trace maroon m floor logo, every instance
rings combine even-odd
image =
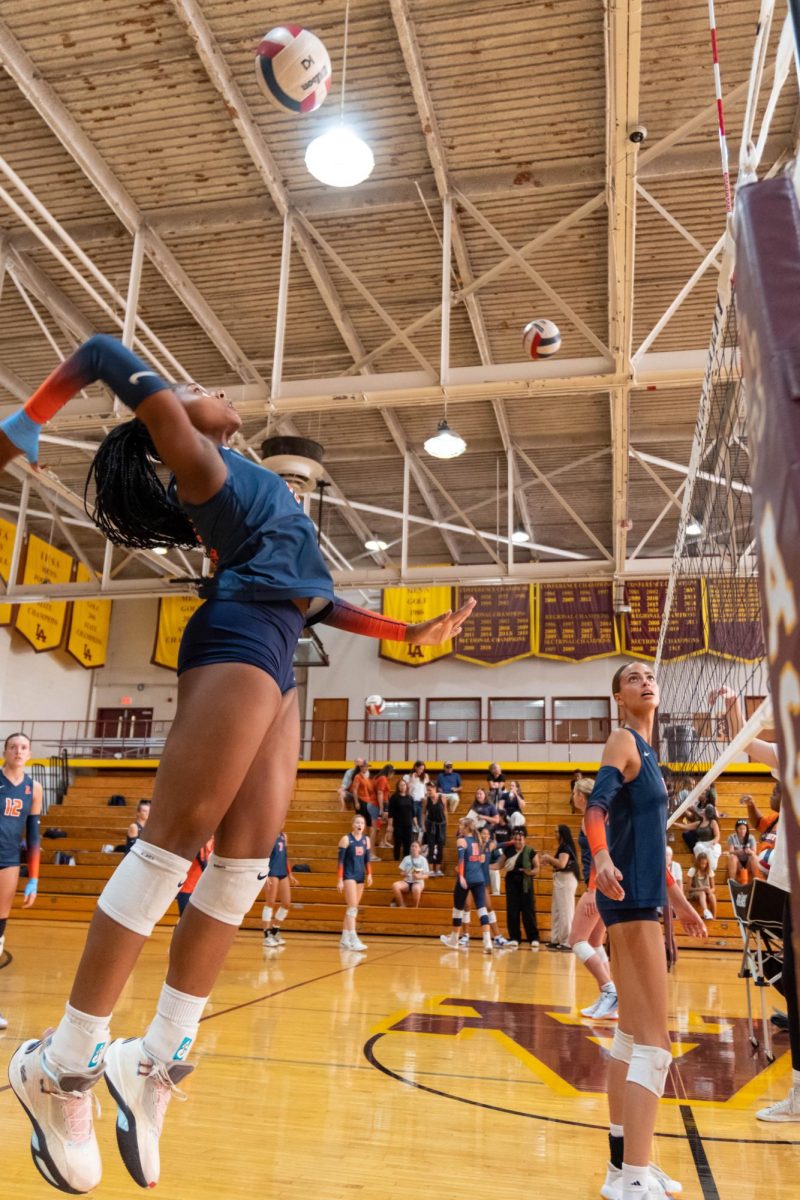
[[[614,1024],[591,1024],[575,1017],[569,1009],[560,1006],[447,998],[440,1002],[447,1012],[410,1013],[389,1027],[388,1032],[422,1033],[452,1037],[467,1029],[500,1032],[579,1092],[596,1093],[606,1091],[608,1054],[607,1044],[613,1036]],[[684,1029],[672,1031],[674,1063],[667,1080],[665,1096],[682,1100],[712,1100],[718,1103],[729,1100],[764,1068],[749,1042],[745,1018],[720,1018],[698,1016]],[[464,1008],[463,1014],[452,1011]]]

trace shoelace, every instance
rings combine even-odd
[[[101,1108],[97,1096],[92,1092],[81,1092],[77,1091],[67,1092],[52,1091],[51,1095],[62,1103],[65,1129],[68,1141],[74,1144],[81,1144],[87,1141],[92,1136],[93,1120],[93,1115],[100,1116]]]
[[[153,1062],[147,1074],[147,1079],[153,1082],[154,1096],[154,1114],[153,1119],[158,1135],[160,1136],[166,1111],[173,1096],[181,1102],[188,1100],[187,1094],[175,1085],[163,1064]]]

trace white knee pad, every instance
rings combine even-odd
[[[346,916],[354,920],[357,918],[359,910],[358,906],[348,906],[346,910]]]
[[[608,955],[606,951],[604,946],[601,944],[595,948],[595,952],[600,960],[604,965],[607,965],[609,961]]]
[[[463,924],[465,917],[464,911],[454,907],[452,911],[452,919],[461,921]]]
[[[638,1044],[634,1044],[626,1080],[630,1083],[635,1083],[648,1090],[660,1098],[664,1092],[668,1070],[672,1062],[671,1052],[661,1047]]]
[[[489,923],[489,918],[488,911],[485,907],[481,907],[477,909],[477,914],[481,925],[485,925]]]
[[[585,963],[589,958],[593,957],[596,952],[595,948],[586,940],[576,942],[572,946],[573,952],[580,962]]]
[[[162,848],[138,839],[113,874],[99,897],[98,906],[108,916],[122,926],[142,936],[149,937],[156,923],[162,918],[185,881],[191,862]]]
[[[465,924],[469,924],[471,920],[471,910],[466,910],[461,910],[462,919]]]
[[[192,906],[221,923],[239,927],[261,890],[268,872],[269,859],[235,859],[218,856],[212,852],[206,868],[197,884],[192,897]]]
[[[611,1057],[626,1064],[630,1064],[634,1047],[634,1040],[633,1035],[628,1034],[617,1028],[614,1033],[611,1047],[609,1052]]]
[[[275,920],[278,922],[284,921],[288,914],[289,910],[282,906],[277,909],[275,916]]]
[[[272,922],[273,910],[271,906],[265,905],[262,909],[262,921],[264,924],[268,924]]]

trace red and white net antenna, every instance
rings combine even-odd
[[[709,0],[709,19],[711,38],[714,80],[716,101],[718,117],[718,127],[726,208],[728,214],[732,213],[733,203],[729,166],[729,158],[725,126],[724,109],[718,49],[714,0]]]

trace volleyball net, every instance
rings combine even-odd
[[[770,53],[770,27],[776,4],[764,0],[756,39],[735,194],[705,376],[659,646],[661,760],[703,777],[670,820],[674,820],[762,730],[774,722],[784,794],[780,821],[789,849],[796,956],[800,948],[800,202],[800,164],[790,153],[775,161],[762,179],[757,178],[767,135],[785,83],[790,80],[795,118],[800,67],[800,1],[790,0],[788,17]],[[699,589],[710,653],[670,663],[667,632],[691,588]],[[713,699],[723,687],[737,694],[748,721],[734,738],[726,724],[726,702]],[[755,124],[762,84],[769,73],[772,88],[761,102],[761,129],[756,137]]]

